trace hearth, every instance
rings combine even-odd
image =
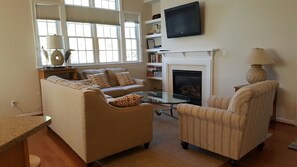
[[[173,76],[173,92],[175,93],[184,95],[190,98],[190,102],[189,103],[202,106],[201,105],[202,101],[202,72],[200,71],[180,70],[172,70]]]

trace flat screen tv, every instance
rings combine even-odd
[[[174,38],[188,36],[197,35],[201,35],[201,27],[200,12],[199,3],[200,2],[196,1],[194,2],[175,7],[167,9],[164,9],[166,26],[167,38]]]

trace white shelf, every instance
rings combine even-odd
[[[157,19],[149,20],[145,21],[145,24],[156,24],[161,22],[161,18],[159,18]]]
[[[161,50],[160,48],[159,53],[160,53],[164,55],[165,56],[166,54],[175,53],[181,53],[184,57],[186,53],[193,52],[205,52],[209,54],[211,56],[212,56],[216,53],[214,52],[221,50],[219,49],[215,48],[217,49],[209,49],[193,50],[184,50],[176,51],[178,50],[174,51],[166,50]]]
[[[147,63],[148,66],[162,66],[162,63]]]
[[[155,33],[157,34],[146,35],[147,40],[149,38],[156,38],[161,37],[161,33]]]
[[[151,4],[156,2],[160,2],[160,0],[144,0],[144,3],[151,3]]]
[[[147,77],[148,79],[157,80],[162,80],[162,77]]]
[[[158,52],[162,49],[160,48],[155,48],[151,49],[147,49],[146,52]]]

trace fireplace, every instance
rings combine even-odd
[[[213,56],[214,50],[208,50],[210,51],[206,51],[174,52],[169,52],[163,53],[162,64],[162,75],[164,79],[162,82],[164,91],[173,92],[174,92],[173,79],[173,71],[175,70],[184,72],[185,71],[200,72],[201,77],[200,78],[200,86],[201,84],[200,91],[200,101],[201,106],[207,106],[207,100],[210,95],[212,95],[212,90],[213,86],[212,81],[213,72],[212,68],[213,62]]]
[[[202,101],[202,72],[200,71],[180,70],[172,70],[173,74],[173,93],[181,94],[190,98],[190,102],[189,103],[202,106],[201,105]]]

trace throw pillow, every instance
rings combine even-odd
[[[131,77],[129,72],[117,72],[119,73],[115,73],[115,76],[120,86],[123,86],[135,84],[135,80]]]
[[[127,95],[113,99],[114,100],[109,101],[109,105],[110,104],[116,107],[130,107],[135,106],[140,104],[142,97],[142,96],[134,94],[129,94]]]
[[[90,79],[92,82],[92,83],[100,86],[100,88],[106,88],[110,87],[110,84],[108,82],[106,77],[104,73],[99,73],[97,74],[89,75],[87,76],[89,80]]]

